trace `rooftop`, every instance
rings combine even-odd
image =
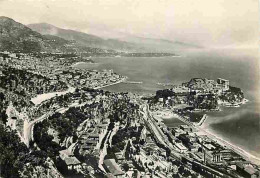
[[[79,160],[75,157],[69,157],[64,159],[65,163],[69,166],[70,165],[77,165],[81,164]]]
[[[80,162],[71,152],[66,149],[66,150],[59,151],[61,159],[65,161],[65,162],[68,166],[71,165],[76,165],[80,164]]]
[[[243,169],[248,173],[251,175],[255,174],[257,172],[255,168],[250,164],[246,164],[246,165],[242,163],[238,163],[237,166]]]
[[[187,148],[181,143],[176,143],[176,145],[175,143],[176,147],[180,149],[181,150],[187,150]]]
[[[226,81],[230,81],[222,78],[218,78],[218,80]]]
[[[73,156],[73,154],[68,150],[67,149],[59,151],[60,155],[70,157],[68,156]]]
[[[104,159],[104,164],[110,173],[111,173],[115,176],[119,175],[123,175],[124,173],[116,162],[115,159],[106,159],[105,161]]]

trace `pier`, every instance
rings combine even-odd
[[[166,86],[174,86],[174,84],[172,83],[157,83],[157,85]]]
[[[144,82],[140,81],[125,81],[122,83],[135,84],[142,84]]]
[[[200,126],[201,126],[207,118],[207,115],[205,113],[198,124],[195,125]]]

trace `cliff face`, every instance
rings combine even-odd
[[[224,102],[234,103],[238,103],[242,101],[244,99],[244,95],[242,90],[239,88],[234,87],[230,86],[229,88],[230,89],[226,91],[219,96],[219,99]]]

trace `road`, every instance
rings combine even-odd
[[[29,144],[32,139],[33,135],[33,128],[35,124],[42,121],[47,118],[55,112],[49,112],[43,115],[31,122],[24,126],[24,139],[25,143],[27,146],[28,148],[29,146]]]
[[[48,100],[56,96],[64,95],[68,93],[73,93],[75,90],[75,88],[70,86],[71,85],[68,85],[68,89],[65,91],[58,92],[46,93],[38,95],[30,100],[36,105],[37,105],[41,104],[44,101]]]
[[[32,122],[28,123],[24,126],[24,139],[25,143],[29,148],[29,144],[32,139],[33,141],[33,128],[35,124],[42,121],[46,119],[55,113],[58,112],[62,113],[68,110],[69,108],[74,107],[79,107],[84,105],[88,102],[85,102],[80,104],[77,102],[75,102],[68,106],[69,107],[63,108],[63,107],[58,109],[54,111],[50,111],[34,120]]]
[[[221,145],[226,146],[233,151],[244,158],[245,159],[256,164],[260,164],[260,158],[257,157],[236,146],[221,138],[207,130],[203,128],[199,125],[195,125],[195,124],[189,121],[183,117],[182,116],[178,116],[180,117],[176,117],[180,120],[191,127],[192,127],[200,131],[203,135],[207,135],[210,139],[217,141],[217,143]]]
[[[154,117],[151,114],[148,105],[145,105],[143,109],[144,109],[144,112],[143,112],[145,120],[146,125],[148,126],[153,133],[155,137],[155,138],[159,143],[163,145],[167,148],[171,150],[171,155],[173,158],[181,160],[181,159],[183,155],[178,152],[175,150],[173,145],[169,142],[167,137],[166,136],[158,126]]]
[[[53,111],[50,111],[43,115],[31,122],[30,123],[24,122],[24,134],[23,138],[25,143],[27,146],[28,148],[30,142],[33,138],[33,128],[35,124],[42,121],[50,116],[56,112],[59,112],[62,113],[66,111],[71,107],[77,107],[82,106],[87,103],[78,104],[80,103],[74,103],[69,106],[65,108],[61,108],[57,109],[54,113]],[[33,102],[37,105],[41,104],[42,102],[50,99],[56,96],[58,96],[63,95],[67,93],[74,92],[75,90],[75,88],[68,85],[68,89],[65,91],[61,92],[57,92],[42,94],[30,100]],[[126,79],[124,79],[112,84],[116,84],[124,81]],[[100,89],[107,86],[100,86],[102,87],[98,87],[98,89]]]
[[[151,130],[158,141],[165,146],[171,150],[170,158],[171,157],[177,159],[181,161],[183,159],[181,158],[186,158],[186,160],[192,163],[200,166],[216,175],[224,175],[224,174],[215,169],[192,159],[186,156],[185,155],[185,154],[177,152],[174,148],[172,144],[168,141],[167,140],[169,139],[165,138],[165,137],[164,133],[163,133],[156,123],[155,119],[154,119],[149,110],[149,108],[147,104],[144,108],[144,113],[143,111],[144,117],[145,117],[147,122],[146,123]],[[187,124],[194,127],[194,125],[193,124],[186,121]],[[225,174],[228,178],[231,175],[227,175]],[[182,117],[181,119],[184,121],[184,120]],[[183,165],[186,166],[186,164]],[[189,167],[188,168],[189,170]]]

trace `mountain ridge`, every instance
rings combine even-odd
[[[174,42],[169,40],[138,37],[133,36],[128,38],[122,39],[104,39],[95,35],[93,35],[69,29],[63,29],[47,23],[43,23],[24,25],[8,17],[0,16],[0,50],[5,51],[5,50],[9,51],[24,52],[26,53],[35,52],[89,52],[98,51],[99,53],[118,52],[122,52],[151,53],[174,53],[181,49],[198,48],[198,46],[186,44],[182,42]]]
[[[72,43],[68,41],[63,39],[51,36],[45,36],[35,31],[34,31],[21,23],[18,22],[8,17],[2,16],[0,18],[0,50],[14,51],[25,52],[33,52],[48,51],[46,52],[62,51],[66,49],[67,47],[66,45]]]
[[[32,29],[42,34],[55,35],[68,40],[74,40],[83,45],[90,47],[100,48],[107,49],[111,49],[119,51],[132,52],[174,52],[179,49],[190,48],[200,48],[200,46],[181,42],[176,42],[164,39],[157,39],[140,37],[132,36],[130,35],[124,38],[107,38],[105,39],[101,37],[94,35],[74,30],[66,29],[61,28],[51,24],[45,23],[37,23],[35,24],[28,24],[27,26]]]
[[[53,52],[76,53],[87,52],[91,53],[96,52],[101,53],[116,52],[112,50],[105,50],[97,48],[89,48],[82,44],[80,44],[76,41],[70,40],[65,39],[55,35],[47,34],[41,34],[26,26],[8,17],[0,16],[0,51],[21,52],[25,53],[44,52]]]

